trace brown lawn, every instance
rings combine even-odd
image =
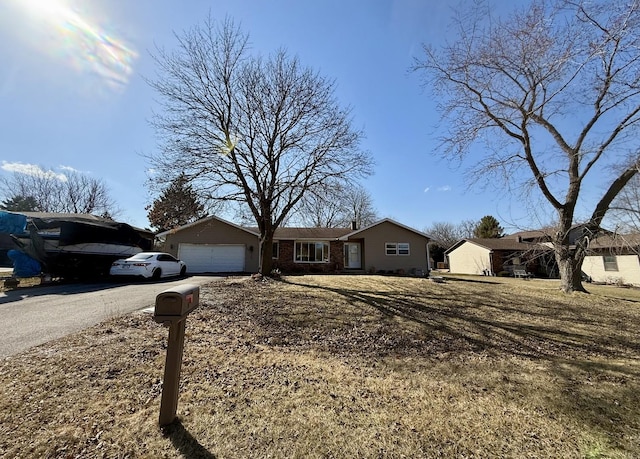
[[[448,278],[444,284],[421,279],[374,276],[300,276],[265,282],[234,278],[201,289],[201,307],[189,317],[178,411],[179,422],[164,432],[157,427],[167,332],[144,312],[117,318],[80,333],[0,361],[0,456],[8,458],[57,457],[150,457],[295,457],[443,457],[640,458],[640,290],[590,286],[591,294],[562,295],[554,281],[483,278]]]

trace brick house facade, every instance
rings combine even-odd
[[[273,266],[284,272],[291,273],[326,273],[339,272],[344,269],[344,242],[340,241],[329,241],[330,250],[329,257],[329,263],[319,263],[295,262],[295,240],[283,240],[278,242],[278,256],[274,260]]]

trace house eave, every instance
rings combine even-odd
[[[215,216],[209,216],[191,223],[159,233],[154,236],[157,238],[161,238],[171,234],[174,234],[185,229],[200,225],[205,224],[210,221],[215,220],[228,225],[252,235],[259,238],[260,234],[243,227],[236,224]]]
[[[352,238],[359,233],[366,231],[374,227],[386,222],[391,223],[399,227],[419,235],[425,237],[429,241],[433,239],[425,234],[415,229],[402,224],[389,218],[385,218],[361,229],[356,230],[341,237],[338,239],[341,240],[346,241]]]

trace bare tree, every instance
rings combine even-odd
[[[563,291],[584,291],[581,280],[581,269],[589,237],[579,238],[571,245],[570,234],[578,206],[590,209],[584,228],[585,236],[599,233],[601,222],[613,200],[636,173],[640,155],[637,139],[640,116],[640,3],[636,1],[533,0],[527,8],[502,19],[493,18],[488,10],[457,15],[458,39],[439,50],[424,45],[424,56],[416,61],[414,69],[423,73],[426,83],[439,97],[441,113],[447,122],[442,140],[446,157],[472,160],[475,178],[499,179],[523,192],[521,200],[529,200],[536,190],[557,213],[558,229],[552,239]],[[583,189],[604,184],[600,197],[594,202],[586,202]],[[487,147],[481,155],[475,155],[470,147],[483,143]]]
[[[640,175],[635,175],[627,184],[618,195],[612,204],[607,219],[616,224],[616,229],[626,232],[640,233]]]
[[[342,200],[336,193],[336,187],[327,186],[323,188],[317,188],[314,190],[306,193],[296,206],[289,219],[296,224],[305,227],[323,227],[327,228],[342,227],[343,225],[344,204]]]
[[[364,188],[360,186],[356,186],[350,188],[347,192],[344,199],[346,205],[342,223],[345,227],[353,224],[360,229],[372,224],[379,220],[377,213],[373,204],[373,200],[369,192]]]
[[[75,171],[67,172],[63,174],[54,173],[50,170],[40,169],[33,173],[24,173],[16,172],[11,176],[4,179],[5,196],[6,200],[16,200],[26,196],[32,199],[38,211],[45,212],[92,214],[110,218],[114,218],[119,212],[109,193],[108,189],[103,181]]]
[[[165,184],[183,172],[196,192],[210,200],[232,202],[249,209],[261,233],[261,271],[266,274],[271,272],[273,234],[304,195],[330,181],[342,183],[354,177],[370,174],[371,158],[359,148],[361,132],[353,129],[349,110],[341,107],[334,96],[335,83],[321,76],[281,50],[266,58],[249,54],[248,37],[229,19],[219,26],[210,19],[177,37],[178,50],[170,53],[159,49],[154,57],[159,69],[158,75],[150,84],[160,96],[163,112],[156,115],[153,122],[160,136],[163,151],[148,158],[158,171],[157,182]]]
[[[350,185],[344,186],[338,183],[330,183],[324,186],[306,194],[300,201],[295,210],[294,219],[303,226],[314,227],[349,227],[354,224],[358,228],[363,228],[377,221],[378,217],[370,193],[363,187],[359,185]]]
[[[441,247],[445,250],[451,247],[462,239],[470,238],[474,237],[474,230],[478,224],[478,222],[470,220],[466,220],[458,224],[447,222],[434,222],[431,226],[426,228],[423,232],[433,238],[433,242]]]
[[[429,235],[432,238],[429,244],[430,255],[436,263],[446,261],[445,252],[454,245],[461,240],[474,237],[474,232],[479,222],[471,220],[465,220],[457,224],[446,222],[436,222],[424,229],[424,233]]]
[[[461,239],[471,238],[474,237],[476,227],[477,227],[478,223],[477,221],[469,219],[460,222],[457,226],[457,230],[459,234]]]

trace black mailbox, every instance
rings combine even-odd
[[[154,313],[154,320],[159,323],[170,321],[179,321],[183,319],[199,305],[199,286],[191,284],[185,284],[163,291],[157,295]]]

